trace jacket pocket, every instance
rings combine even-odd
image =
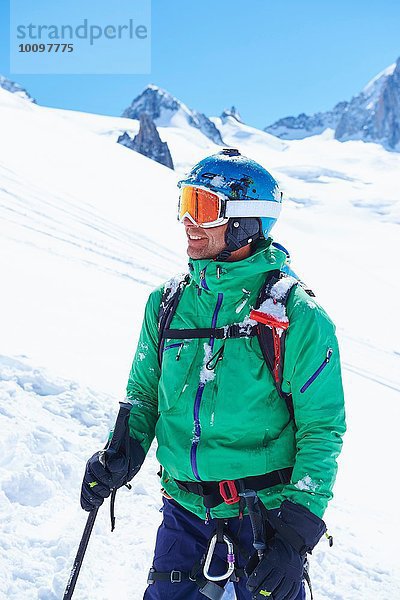
[[[182,340],[171,340],[166,341],[163,352],[161,374],[159,382],[159,395],[158,399],[159,405],[159,412],[165,412],[172,409],[177,410],[185,407],[179,402],[183,392],[187,389],[198,345],[198,339]]]
[[[308,388],[318,377],[329,363],[332,355],[333,354],[333,350],[332,348],[328,348],[326,354],[326,356],[324,360],[318,368],[305,383],[300,389],[300,393],[304,393]]]

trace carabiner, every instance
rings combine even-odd
[[[223,535],[223,540],[226,545],[228,550],[227,555],[227,569],[226,573],[219,575],[210,575],[209,571],[212,559],[217,541],[217,534],[214,534],[211,539],[209,545],[208,550],[203,569],[203,573],[206,579],[213,581],[221,581],[230,577],[234,571],[235,567],[235,562],[234,547],[232,541],[225,535]]]

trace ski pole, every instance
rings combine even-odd
[[[63,597],[63,600],[70,600],[72,597],[79,574],[80,570],[90,537],[96,518],[99,509],[98,507],[89,512],[89,513],[82,537],[79,546],[77,553]]]
[[[76,584],[82,564],[83,560],[93,528],[99,508],[99,506],[90,511],[87,520],[82,536],[76,556],[64,594],[63,600],[71,600]],[[130,414],[131,404],[121,402],[114,429],[112,436],[105,448],[104,452],[111,447],[116,450],[120,447],[121,443],[124,441],[127,429],[127,422]],[[113,490],[113,504],[115,497],[115,490]]]
[[[263,515],[260,506],[260,501],[255,491],[247,489],[239,493],[239,496],[244,497],[248,511],[253,532],[253,539],[254,537],[253,545],[258,554],[259,559],[261,560],[266,547],[264,525]]]

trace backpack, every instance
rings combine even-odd
[[[273,270],[268,273],[264,283],[261,287],[255,307],[250,313],[250,322],[245,324],[237,323],[218,328],[174,329],[170,328],[172,320],[186,286],[190,281],[190,275],[186,274],[180,281],[173,279],[168,282],[164,288],[159,310],[158,321],[158,361],[161,369],[165,340],[172,339],[209,338],[224,339],[238,337],[250,337],[257,336],[262,353],[267,366],[273,378],[274,384],[279,395],[285,402],[291,419],[294,419],[294,413],[292,395],[282,390],[282,384],[286,333],[289,323],[286,314],[286,305],[292,289],[297,285],[301,285],[309,296],[316,296],[293,272],[291,276],[280,270]],[[218,352],[206,363],[206,368],[213,369],[219,357]]]

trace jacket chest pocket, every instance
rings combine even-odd
[[[184,398],[180,401],[182,395],[186,394],[189,399],[189,389],[194,387],[189,384],[194,382],[197,375],[197,382],[200,374],[196,368],[196,359],[199,339],[178,340],[167,339],[164,346],[162,362],[161,374],[159,382],[159,412],[164,412],[174,409],[174,411],[185,410],[187,403]]]

